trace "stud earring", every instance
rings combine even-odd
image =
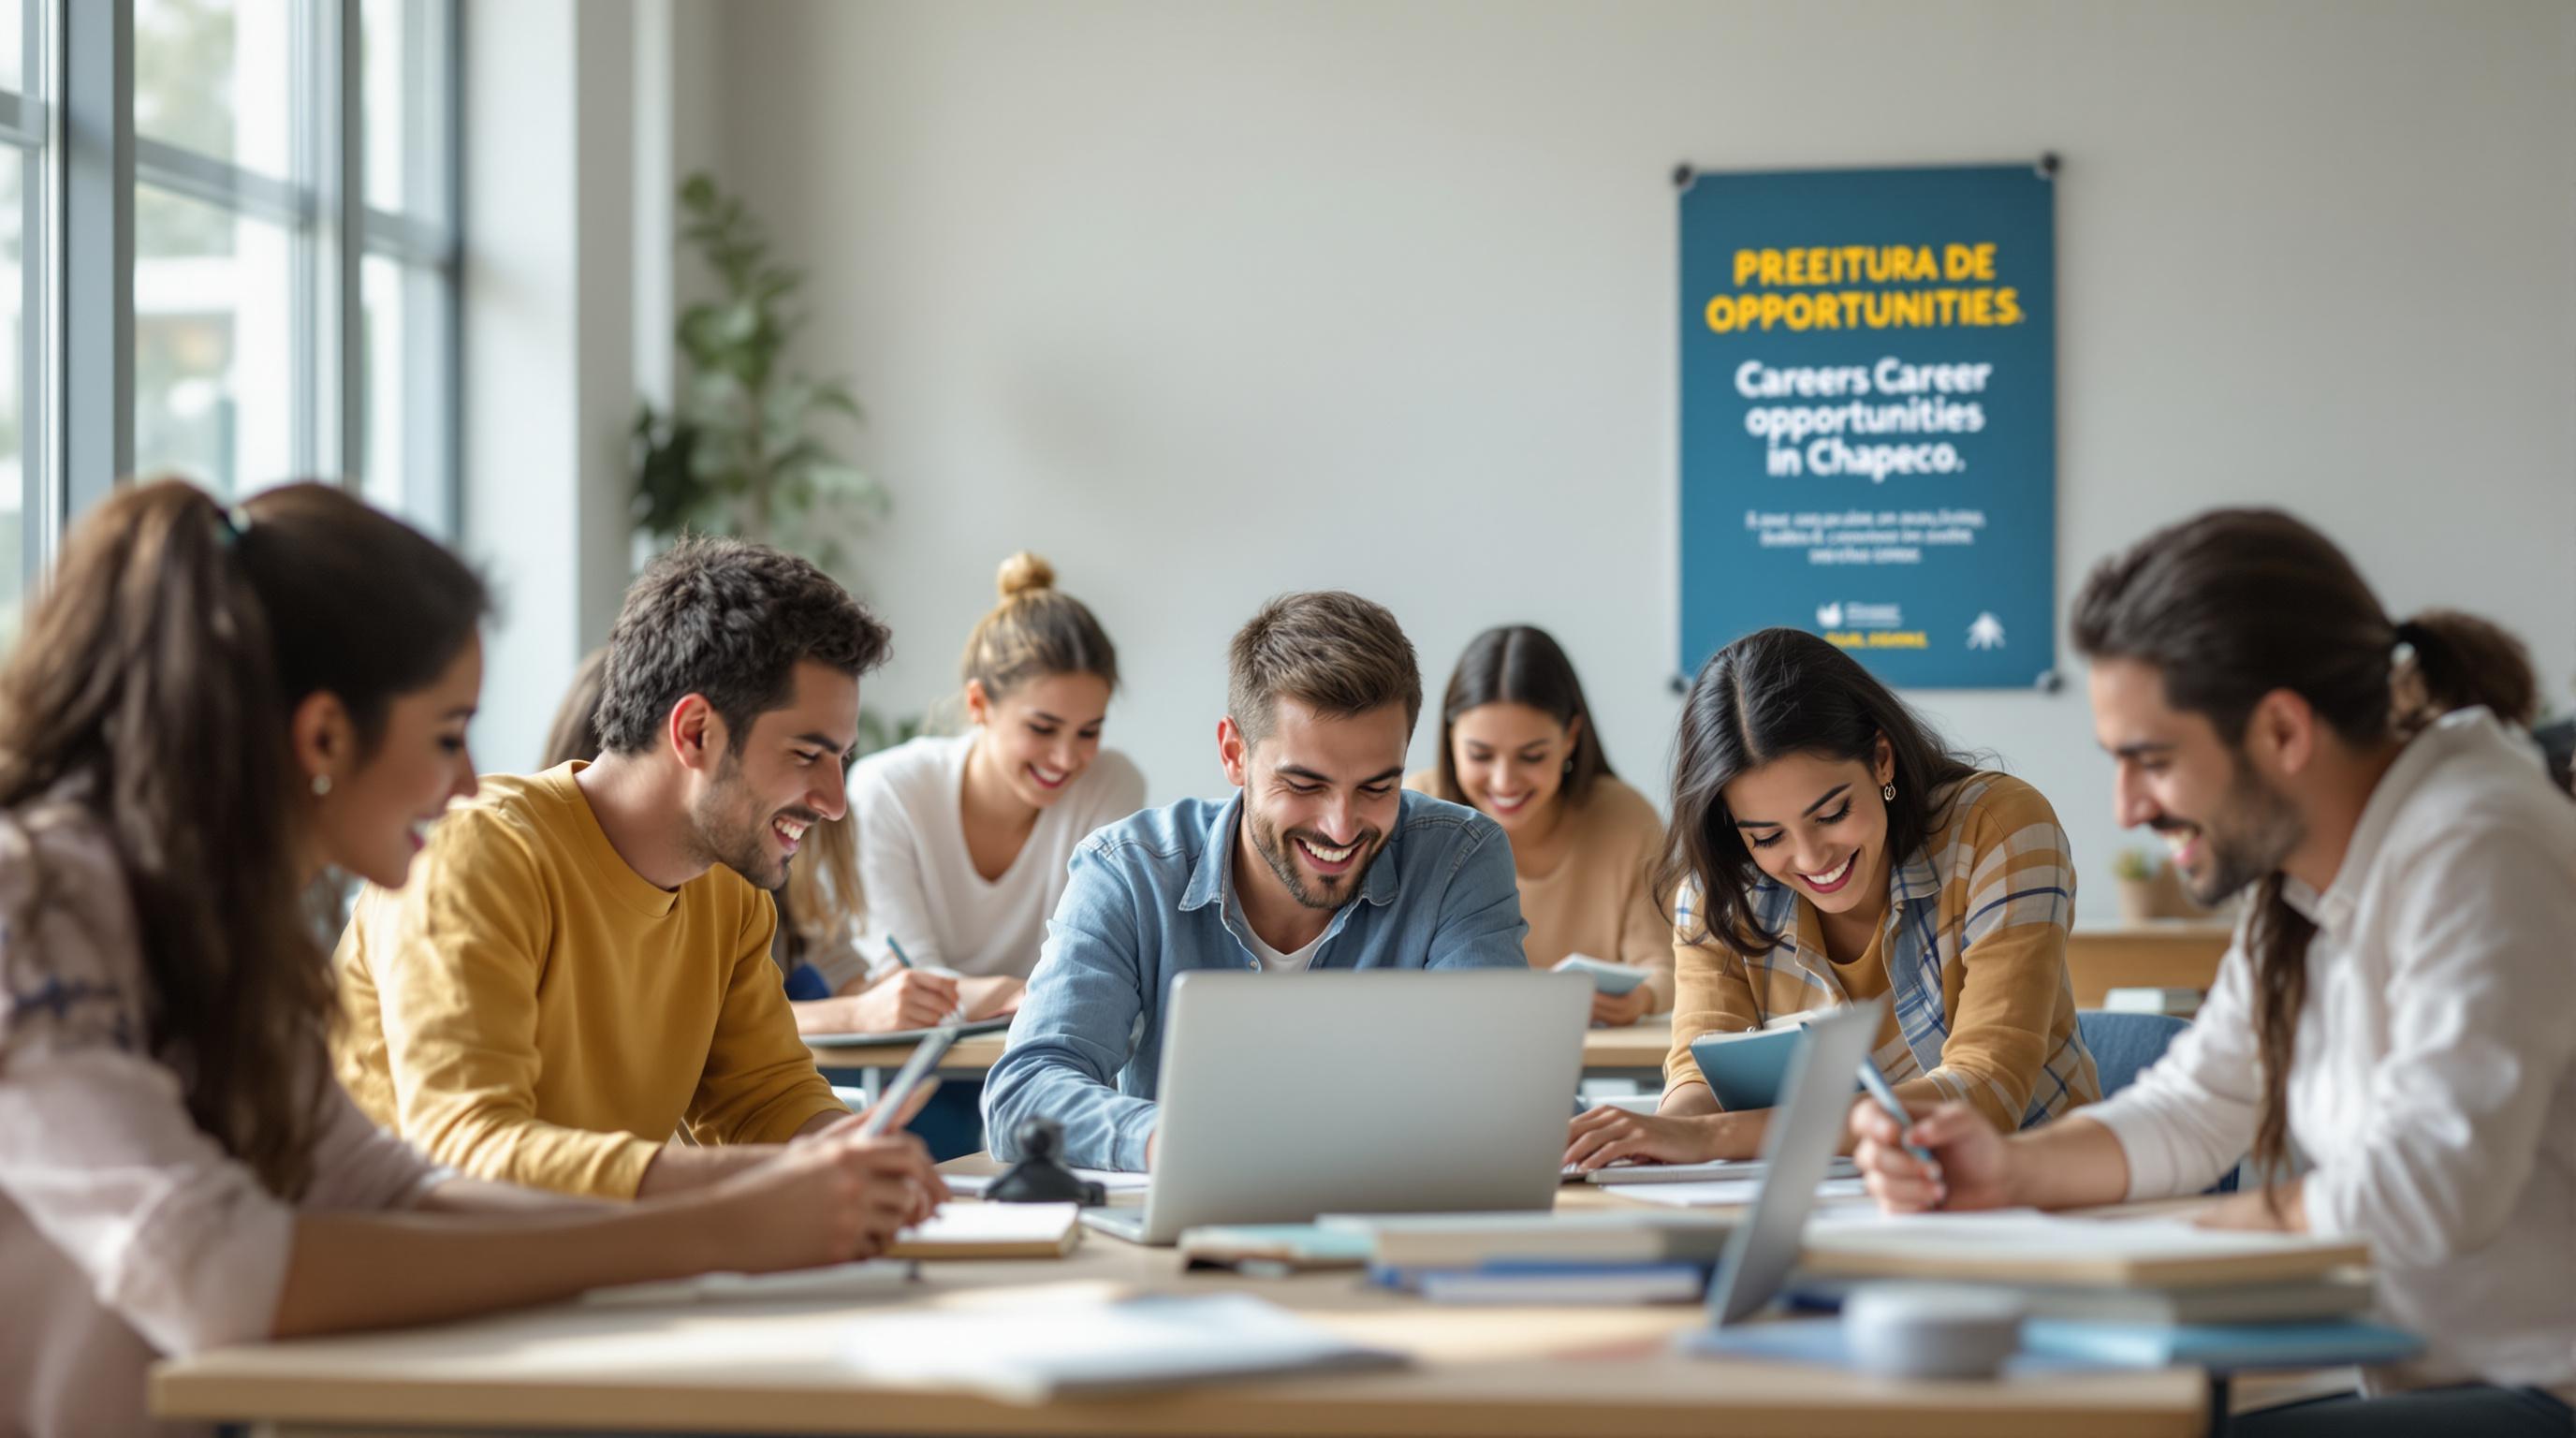
[[[311,790],[316,798],[327,796],[331,791],[333,786],[331,778],[326,774],[316,774],[311,781]]]
[[[1891,781],[1882,785],[1882,797],[1884,801],[1892,802],[1896,796],[1896,789]]]

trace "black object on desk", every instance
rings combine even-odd
[[[1024,1203],[1074,1202],[1087,1206],[1104,1206],[1108,1198],[1103,1184],[1081,1178],[1060,1162],[1062,1128],[1055,1120],[1039,1117],[1023,1120],[1014,1133],[1023,1158],[988,1186],[983,1196],[987,1202]]]

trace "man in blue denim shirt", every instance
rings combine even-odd
[[[1203,969],[1290,973],[1312,968],[1525,968],[1514,863],[1501,828],[1474,810],[1401,789],[1405,754],[1423,694],[1414,651],[1387,609],[1344,592],[1293,594],[1271,601],[1235,636],[1230,653],[1229,715],[1218,724],[1219,758],[1239,793],[1222,805],[1192,798],[1100,829],[1077,847],[1046,944],[983,1096],[989,1146],[998,1159],[1015,1158],[1017,1125],[1039,1115],[1062,1123],[1068,1164],[1136,1171],[1151,1168],[1165,1002],[1178,973]]]

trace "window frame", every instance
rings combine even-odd
[[[389,504],[432,533],[451,540],[459,530],[460,122],[461,0],[396,0],[394,21],[403,27],[402,151],[407,193],[402,211],[369,206],[365,173],[367,110],[360,0],[291,0],[293,173],[283,178],[137,131],[134,121],[135,0],[23,0],[23,91],[0,90],[0,141],[25,155],[21,382],[23,389],[23,597],[32,599],[74,522],[135,474],[135,198],[138,185],[288,228],[290,237],[292,474],[240,476],[250,486],[320,475]],[[367,337],[363,279],[369,258],[393,261],[403,281],[399,481],[367,473]]]

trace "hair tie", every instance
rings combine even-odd
[[[2411,620],[2397,622],[2393,627],[2393,650],[2415,651],[2420,649],[2428,632],[2420,625]]]
[[[218,507],[216,516],[219,541],[227,548],[233,547],[250,532],[254,523],[253,519],[244,507],[237,505]]]

